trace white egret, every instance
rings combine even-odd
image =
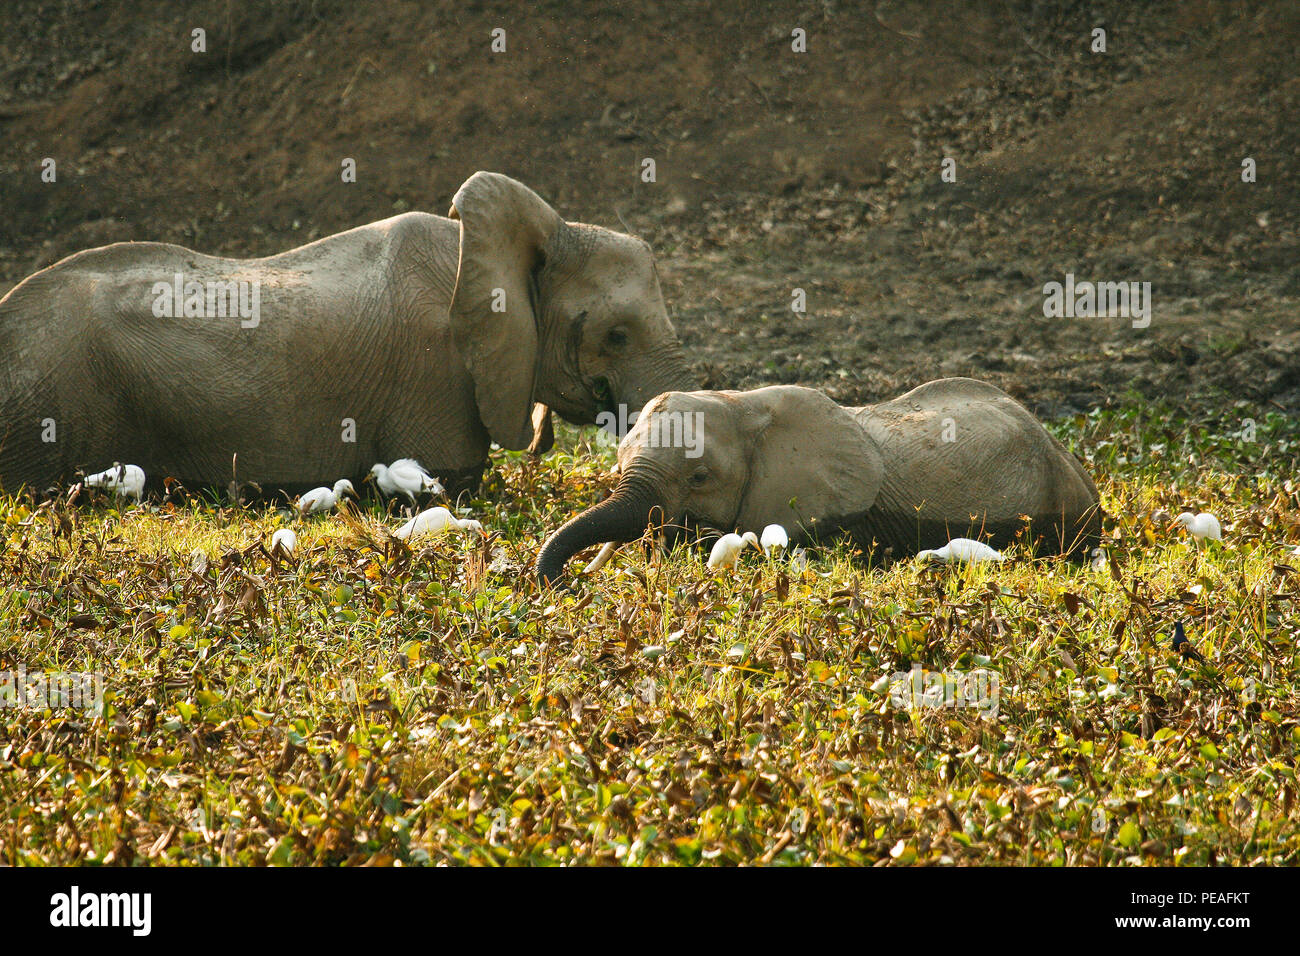
[[[89,486],[104,488],[113,491],[118,497],[133,496],[139,503],[143,494],[146,478],[145,473],[139,466],[119,463],[104,471],[86,477],[84,483]]]
[[[282,528],[275,531],[271,539],[269,551],[273,556],[278,552],[286,557],[292,556],[297,547],[297,535],[294,530],[287,528]]]
[[[330,511],[338,504],[344,494],[356,497],[355,489],[347,478],[337,480],[332,489],[327,487],[318,487],[303,494],[295,503],[296,508],[300,515]]]
[[[966,538],[954,538],[941,548],[921,550],[916,556],[918,560],[938,560],[946,562],[953,561],[965,563],[970,562],[999,562],[1005,560],[1005,556],[996,550],[981,542]]]
[[[462,531],[484,532],[481,523],[472,519],[457,519],[447,508],[439,506],[420,512],[394,532],[394,537],[404,540],[431,534],[440,534],[450,528]]]
[[[789,536],[784,527],[778,524],[770,524],[763,529],[760,540],[762,551],[770,556],[776,551],[784,552],[789,546]]]
[[[404,458],[395,461],[391,464],[375,463],[366,480],[374,480],[381,493],[387,496],[398,494],[405,495],[413,504],[417,495],[427,493],[441,495],[445,493],[444,487],[434,478],[415,459]]]
[[[719,538],[712,548],[707,565],[710,569],[721,567],[731,568],[735,566],[741,552],[746,546],[751,545],[755,548],[761,550],[757,536],[752,532],[745,532],[744,534],[728,533]]]
[[[1208,539],[1222,542],[1222,533],[1220,523],[1214,515],[1207,512],[1196,514],[1189,512],[1183,512],[1174,519],[1173,525],[1185,528],[1198,541]]]

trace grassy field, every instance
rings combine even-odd
[[[602,572],[565,592],[539,595],[529,569],[543,535],[602,493],[613,451],[571,431],[542,463],[498,451],[480,499],[463,503],[491,534],[426,539],[411,551],[385,534],[398,524],[376,507],[301,523],[297,558],[271,561],[259,548],[287,518],[271,509],[41,505],[0,498],[0,671],[100,673],[104,704],[96,711],[11,705],[0,710],[0,861],[12,864],[867,864],[1276,864],[1297,863],[1297,571],[1300,567],[1300,429],[1289,419],[1238,409],[1228,421],[1184,421],[1135,405],[1052,425],[1091,464],[1107,513],[1107,559],[1086,566],[1019,557],[1000,566],[863,568],[845,546],[815,554],[802,572],[750,551],[736,574],[711,575],[693,550],[656,556],[630,545]],[[1213,510],[1227,526],[1224,546],[1198,550],[1151,515]],[[948,706],[926,696],[914,707],[892,675],[917,673],[921,688],[949,688]],[[1168,635],[1179,618],[1204,662],[1175,655]]]

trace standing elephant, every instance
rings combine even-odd
[[[594,423],[601,412],[634,411],[665,389],[696,387],[666,312],[651,251],[640,239],[585,224],[567,223],[533,191],[500,173],[477,172],[459,187],[448,218],[413,212],[356,228],[275,256],[246,260],[212,257],[165,243],[120,243],[75,254],[26,279],[0,301],[0,483],[6,491],[45,485],[110,461],[130,461],[158,479],[170,475],[195,486],[225,485],[236,454],[239,479],[292,491],[340,477],[360,480],[375,462],[416,457],[452,491],[477,483],[491,441],[509,449],[550,447],[550,411],[576,424]]]
[[[610,497],[564,524],[545,544],[536,563],[540,583],[554,583],[573,554],[597,543],[633,540],[655,520],[677,533],[694,528],[757,530],[774,523],[790,529],[792,542],[844,531],[872,555],[886,560],[941,546],[953,537],[976,537],[1002,547],[1019,538],[1067,554],[1085,554],[1098,543],[1101,515],[1096,487],[1078,461],[1021,405],[993,385],[955,377],[927,383],[888,403],[845,409],[817,390],[795,386],[771,386],[749,392],[671,392],[652,400],[619,447],[619,482]]]

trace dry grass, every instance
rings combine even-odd
[[[1296,559],[1287,554],[1300,539],[1299,428],[1280,417],[1262,417],[1253,444],[1224,434],[1224,428],[1126,411],[1061,423],[1056,430],[1091,460],[1109,513],[1110,561],[1098,568],[1023,559],[995,567],[863,569],[844,546],[817,554],[802,574],[750,552],[736,575],[712,576],[689,550],[653,558],[630,546],[605,571],[562,594],[538,596],[528,570],[542,535],[598,495],[611,454],[573,436],[541,464],[501,454],[473,511],[493,536],[436,538],[412,552],[387,542],[380,512],[305,522],[296,561],[271,563],[258,547],[284,519],[273,511],[40,507],[1,499],[0,670],[97,671],[105,683],[101,710],[0,708],[0,860],[9,863],[301,864],[540,863],[1176,864],[1297,863]],[[976,707],[905,707],[891,701],[889,675],[918,665],[951,678],[980,669],[997,676],[997,713]],[[1199,551],[1147,518],[1193,506],[1215,511],[1229,528],[1226,546]],[[1179,618],[1205,662],[1175,656],[1168,635]]]

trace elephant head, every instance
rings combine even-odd
[[[1078,461],[1021,405],[996,387],[968,379],[945,379],[925,384],[893,401],[858,409],[844,409],[816,389],[778,385],[747,392],[668,393],[651,401],[619,447],[619,482],[609,498],[566,523],[547,542],[538,557],[537,574],[542,584],[554,582],[571,556],[590,545],[634,539],[653,521],[662,520],[669,532],[704,525],[722,531],[755,531],[773,523],[784,525],[795,541],[847,530],[861,545],[887,559],[941,546],[953,537],[979,537],[999,547],[1017,542],[1083,555],[1098,542],[1101,515],[1096,487]]]
[[[747,392],[672,392],[659,396],[646,406],[620,445],[618,459],[619,481],[611,496],[565,524],[547,542],[538,557],[537,574],[543,585],[555,581],[572,555],[596,543],[636,539],[652,521],[662,521],[670,537],[690,528],[710,528],[722,531],[757,529],[776,522],[804,538],[815,536],[820,527],[837,528],[860,519],[874,503],[885,473],[880,449],[847,411],[817,390],[794,386],[774,386]]]
[[[549,411],[554,411],[573,424],[595,424],[601,412],[635,414],[651,397],[668,390],[696,386],[667,314],[651,250],[643,240],[594,226],[566,222],[533,191],[501,173],[477,172],[456,193],[449,216],[460,221],[459,261],[450,312],[452,336],[473,378],[480,417],[494,442],[511,449],[549,445]]]

